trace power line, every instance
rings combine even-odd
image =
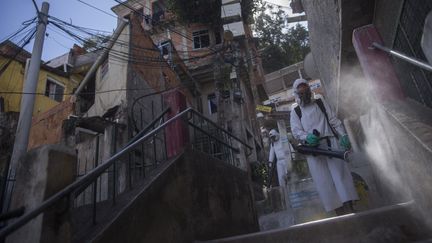
[[[78,26],[67,22],[53,16],[48,16],[51,18],[61,23],[57,23],[65,27],[69,27],[73,28],[90,36],[95,36],[100,35],[99,32],[106,33],[112,33],[107,31]],[[192,46],[175,41],[172,39],[169,40],[173,43],[174,43],[178,46],[182,46],[188,48],[193,48]],[[192,41],[193,41],[190,37],[183,35],[180,33],[174,28],[167,28],[167,29],[184,37]],[[205,50],[192,50],[190,51],[186,51],[189,52],[201,52]],[[206,48],[214,51],[212,48],[208,47]],[[130,37],[130,34],[121,34],[124,35],[129,35]],[[117,40],[117,42],[121,42],[121,40]],[[122,42],[128,45],[129,43]],[[140,14],[142,13],[137,12]]]
[[[152,23],[155,22],[157,23],[161,21],[157,20],[155,20],[151,17],[150,16],[146,16],[142,13],[131,7],[123,2],[122,2],[119,0],[113,0],[131,10],[136,13],[140,15],[141,17],[146,18],[152,21]],[[194,40],[187,36],[179,32],[174,29],[170,28],[167,27],[167,29],[189,40],[193,42]],[[134,1],[134,3],[136,3],[145,8],[151,11],[153,10],[150,8],[140,3],[141,2]],[[208,48],[209,50],[216,51],[209,47],[205,47]]]
[[[32,0],[33,3],[36,10],[36,12],[39,19],[40,16],[40,12],[38,7],[35,1],[36,0]]]
[[[32,29],[28,30],[24,37],[18,42],[18,44],[22,42],[21,46],[20,47],[16,52],[2,67],[0,71],[0,76],[4,74],[4,73],[12,62],[13,61],[14,61],[24,48],[33,38],[36,32],[36,27],[35,27]],[[14,69],[13,69],[10,76],[6,87],[7,87],[8,90],[11,83],[14,72],[15,74]],[[15,83],[15,85],[12,89],[13,91],[18,84],[19,83]]]
[[[71,27],[77,30],[90,36],[90,37],[92,36],[99,35],[99,33],[90,32],[91,31],[97,31],[99,32],[99,30],[91,29],[74,25],[68,23],[64,21],[57,18],[51,16],[53,19],[59,22],[58,24],[64,27]],[[117,40],[115,44],[118,45],[118,43],[127,45],[131,45],[132,44],[124,41],[118,40]],[[84,37],[78,38],[75,37],[77,36],[74,36],[75,40],[73,41],[83,42],[85,38]],[[156,51],[159,52],[161,51],[157,48],[152,48]],[[121,34],[124,35],[129,35],[127,34]],[[100,32],[104,32],[105,31],[100,31]]]
[[[8,35],[0,41],[2,42],[8,40],[10,40],[15,37],[27,28],[32,24],[36,22],[37,17],[34,17],[34,18],[27,20],[22,23],[23,27],[20,28],[14,32]]]
[[[51,35],[47,34],[46,36],[51,39],[56,43],[67,50],[70,50],[70,48],[64,45],[58,41],[53,37]]]
[[[7,68],[12,62],[12,61],[16,59],[16,58],[21,52],[24,48],[33,38],[36,32],[36,26],[31,33],[30,35],[30,33],[25,36],[22,41],[23,41],[22,45],[20,47],[16,52],[5,65],[1,67],[0,72],[0,76],[2,75]]]
[[[126,89],[128,88],[124,89],[114,89],[101,91],[89,92],[81,92],[80,95],[99,94],[127,91],[138,91],[155,90],[155,88],[132,88]],[[0,94],[7,94],[28,95],[39,95],[46,96],[54,93],[36,92],[29,92],[9,91],[0,91]],[[182,83],[167,89],[161,91],[155,92],[157,93],[161,93],[177,88],[182,88],[182,87],[186,88],[190,87],[194,87],[195,84],[192,82],[182,82]],[[72,93],[64,93],[63,95],[69,96],[74,95],[73,91]],[[155,94],[156,93],[152,93],[148,95]]]
[[[112,49],[110,51],[110,55],[115,58],[119,59],[123,61],[129,61],[137,63],[155,62],[158,63],[166,63],[166,60],[161,58],[159,54],[158,57],[152,56],[141,55],[137,56],[133,56],[129,53],[124,52]],[[85,38],[67,29],[62,25],[63,21],[60,23],[54,21],[50,21],[54,26],[66,33],[77,41],[83,43],[85,40]],[[123,43],[136,50],[143,51],[150,51],[160,53],[160,50],[155,47],[155,49],[139,47],[134,46],[129,43]],[[223,50],[217,50],[219,51],[212,52],[199,56],[192,57],[187,59],[181,59],[184,61],[195,60],[215,54]],[[86,32],[81,30],[83,32],[90,35],[90,34]],[[107,48],[102,46],[101,48]]]
[[[92,5],[81,0],[77,0],[77,1],[90,7],[99,11],[108,15],[117,19],[117,16],[115,16],[103,10]]]

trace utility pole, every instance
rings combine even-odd
[[[27,151],[30,130],[31,126],[37,85],[38,83],[42,52],[46,28],[47,24],[49,5],[47,2],[43,2],[41,11],[37,14],[39,20],[29,68],[27,76],[24,83],[23,92],[21,100],[19,120],[17,126],[14,145],[9,167],[8,178],[6,185],[6,193],[3,204],[3,213],[8,211],[15,182],[16,176],[16,169],[21,158]]]

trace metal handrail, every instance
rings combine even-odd
[[[217,124],[208,118],[204,116],[199,112],[193,109],[191,109],[191,113],[192,112],[196,114],[201,118],[213,125],[217,128],[229,135],[236,140],[246,147],[252,150],[253,150],[253,147],[250,146],[243,141],[239,138],[235,136],[228,131],[221,127]]]
[[[154,136],[157,132],[164,128],[172,122],[179,118],[184,116],[192,110],[192,108],[188,108],[178,114],[165,122],[155,129],[140,138],[128,146],[119,151],[104,163],[94,169],[76,181],[67,186],[62,190],[58,192],[46,200],[39,206],[28,213],[19,218],[1,230],[0,231],[0,239],[2,239],[14,231],[27,223],[63,198],[64,198],[72,194],[76,190],[88,186],[94,182],[94,180],[104,173],[105,170],[111,166],[121,157],[125,154],[133,149],[143,141],[150,137]]]
[[[127,146],[131,144],[137,140],[142,136],[161,119],[162,119],[164,115],[170,111],[170,109],[168,106],[166,109],[161,112],[163,113],[161,113],[149,124],[137,134],[135,136],[132,140],[128,142]]]
[[[221,143],[238,153],[239,151],[239,149],[231,146],[231,145],[227,143],[216,137],[210,133],[208,132],[196,125],[191,122],[189,122],[189,126],[190,125],[201,132],[211,137],[220,143]]]
[[[194,113],[230,136],[248,148],[252,149],[253,148],[215,123],[190,107],[179,113],[148,133],[138,138],[133,142],[128,144],[121,150],[115,154],[110,158],[91,171],[52,196],[46,200],[40,205],[0,230],[0,240],[4,238],[42,213],[47,209],[55,204],[61,199],[69,197],[81,189],[89,186],[111,166],[121,157],[132,150],[141,143],[147,139],[152,137],[161,130],[171,123],[185,116],[189,113]],[[208,133],[207,135],[219,140],[218,138]],[[228,146],[232,149],[238,150],[239,149]]]
[[[416,58],[408,56],[402,53],[391,49],[380,44],[376,42],[373,42],[372,45],[373,47],[385,52],[391,55],[408,62],[414,65],[424,69],[428,71],[432,72],[432,66],[425,62]]]

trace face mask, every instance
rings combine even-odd
[[[302,105],[306,105],[311,103],[312,99],[310,98],[312,98],[312,94],[310,89],[308,89],[303,93],[298,93],[299,98]]]

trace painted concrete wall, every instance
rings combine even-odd
[[[412,100],[406,100],[378,106],[371,110],[367,117],[361,119],[361,123],[363,130],[362,134],[364,139],[362,146],[365,155],[369,157],[371,166],[374,170],[375,174],[375,178],[370,178],[376,180],[380,194],[387,203],[403,202],[414,200],[414,205],[415,211],[412,215],[422,220],[423,224],[432,229],[432,221],[429,213],[431,205],[431,189],[432,177],[430,176],[432,172],[431,160],[432,154],[432,130],[429,125],[432,121],[432,111]],[[384,137],[386,142],[381,142]]]
[[[49,110],[43,113],[34,116],[32,120],[32,124],[29,137],[29,142],[28,149],[34,148],[44,144],[57,144],[61,142],[64,137],[63,126],[63,121],[67,119],[70,115],[74,114],[74,104],[69,101],[70,100],[66,100],[53,107]]]
[[[321,80],[327,96],[332,97],[337,97],[337,84],[339,77],[340,55],[341,41],[340,10],[339,1],[329,0],[323,0],[319,1],[311,0],[302,1],[307,16],[311,47],[311,51],[315,62],[318,68]],[[329,101],[332,105],[336,105],[336,99],[330,99]]]
[[[45,200],[74,181],[76,161],[74,150],[57,145],[48,145],[32,150],[26,154],[22,161],[17,168],[16,182],[11,204],[12,210],[24,206],[26,211],[29,212],[37,207]],[[7,238],[6,242],[10,243],[17,242],[66,242],[71,242],[71,226],[68,211],[63,210],[69,206],[61,202],[45,212],[23,227],[16,231]]]
[[[5,100],[5,111],[10,111],[19,112],[20,108],[21,99],[23,88],[25,69],[25,64],[15,61],[14,60],[0,77],[0,90],[7,92],[15,92],[19,94],[0,94]],[[48,78],[56,82],[65,87],[64,92],[63,100],[69,99],[70,95],[69,95],[77,85],[76,80],[81,80],[80,76],[73,75],[71,78],[57,75],[41,68],[36,92],[35,104],[33,112],[33,115],[41,114],[60,103],[44,95]],[[4,64],[9,60],[0,55],[0,65]]]
[[[101,66],[96,73],[96,84],[95,88],[97,92],[95,96],[95,102],[91,108],[87,111],[86,116],[101,116],[109,109],[119,105],[125,105],[126,95],[126,86],[128,63],[126,60],[129,52],[129,26],[126,26],[121,33],[117,42],[113,47],[113,54],[109,53],[108,64],[108,71],[103,76]]]
[[[385,45],[391,48],[396,35],[398,23],[403,6],[404,0],[377,0],[375,7],[374,20],[374,24],[378,31],[381,35],[383,39]]]
[[[367,82],[359,65],[355,54],[340,41],[341,31],[341,26],[347,26],[343,29],[345,36],[356,25],[365,24],[370,18],[358,19],[353,18],[362,11],[353,11],[351,16],[347,16],[350,10],[369,10],[369,3],[361,1],[307,1],[303,1],[308,17],[312,52],[331,103],[339,102],[339,111],[343,111],[343,107],[350,108],[344,112],[339,112],[346,116],[351,116],[354,124],[350,129],[355,131],[351,137],[359,146],[355,151],[360,154],[357,161],[352,164],[361,166],[354,168],[371,186],[370,194],[375,194],[371,201],[372,207],[414,199],[419,212],[417,216],[424,219],[425,224],[432,225],[429,218],[424,218],[421,212],[429,211],[430,206],[429,189],[430,171],[430,127],[425,126],[430,120],[430,111],[408,99],[401,101],[394,101],[388,104],[378,104],[373,100],[373,96],[367,86]],[[382,35],[386,44],[390,44],[394,36],[398,10],[403,1],[392,1],[380,0],[375,3],[375,11],[374,21]],[[341,23],[341,11],[345,11],[342,15],[346,17],[345,23]],[[341,88],[330,80],[340,80]],[[357,3],[357,9],[347,3]],[[344,4],[344,9],[340,9],[341,2]],[[362,14],[370,16],[371,11]],[[364,2],[367,6],[359,4]]]
[[[144,128],[145,125],[151,121],[162,112],[164,106],[163,101],[161,96],[161,92],[177,89],[185,95],[189,106],[193,106],[193,97],[188,88],[193,84],[189,83],[182,83],[178,75],[173,68],[168,65],[165,60],[161,58],[159,50],[154,43],[152,39],[143,29],[138,16],[132,14],[130,24],[130,33],[133,37],[130,41],[133,48],[131,48],[131,56],[140,60],[137,62],[130,62],[127,77],[127,102],[128,108],[131,112],[129,115],[138,123],[138,127]]]
[[[196,240],[206,240],[258,231],[258,226],[254,208],[247,174],[240,170],[199,152],[189,150],[176,160],[163,165],[157,172],[151,184],[146,184],[134,201],[121,211],[121,214],[96,237],[92,242],[192,242]]]

